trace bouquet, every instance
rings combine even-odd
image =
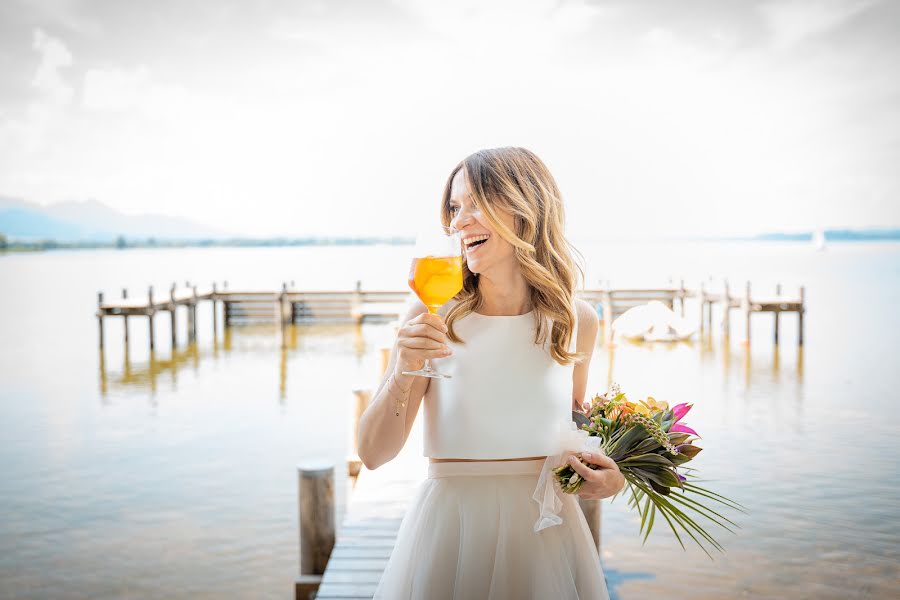
[[[588,415],[582,420],[580,430],[587,432],[598,449],[615,461],[626,481],[626,486],[631,495],[629,507],[636,508],[641,519],[640,531],[646,542],[658,511],[665,519],[681,545],[685,549],[679,527],[691,537],[710,558],[701,538],[721,552],[725,549],[696,522],[703,517],[733,533],[728,524],[740,527],[706,504],[715,504],[745,512],[743,506],[692,482],[697,480],[693,468],[684,466],[703,450],[693,444],[699,434],[680,420],[692,409],[692,404],[684,403],[669,408],[667,402],[657,401],[651,396],[638,402],[629,401],[614,382],[607,393],[593,397]],[[563,492],[576,494],[585,480],[567,464],[552,469]],[[599,466],[582,460],[583,464],[595,470]]]

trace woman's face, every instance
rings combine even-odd
[[[517,264],[513,246],[499,236],[491,226],[469,195],[463,169],[460,169],[452,179],[450,201],[451,227],[461,232],[464,253],[468,269],[474,273],[483,274],[500,269],[516,268]],[[515,231],[514,215],[500,209],[494,209],[497,216],[510,230]],[[476,240],[483,239],[486,235],[488,240],[476,245]]]

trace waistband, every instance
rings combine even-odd
[[[428,462],[427,478],[438,478],[458,476],[525,475],[537,475],[541,472],[545,459],[498,461],[484,461],[440,462],[434,463]]]

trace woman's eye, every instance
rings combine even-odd
[[[451,206],[450,209],[451,214],[456,214],[454,213],[458,212],[459,208],[458,206]]]

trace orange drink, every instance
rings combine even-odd
[[[456,295],[463,288],[462,267],[462,256],[445,256],[441,257],[428,256],[413,259],[409,277],[409,285],[432,314],[436,313],[437,309]]]

